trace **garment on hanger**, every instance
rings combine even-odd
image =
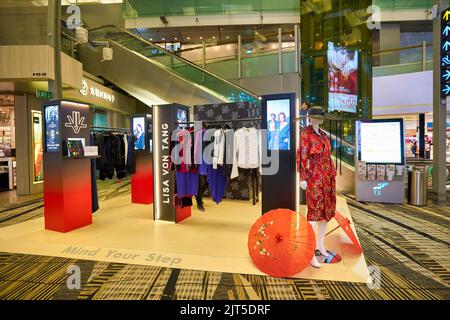
[[[300,179],[307,182],[306,199],[308,209],[307,216],[307,221],[319,221],[324,220],[329,221],[334,217],[336,209],[336,170],[333,162],[331,158],[331,145],[330,141],[324,132],[319,129],[319,133],[315,132],[311,124],[302,131],[301,138],[300,147],[297,151],[297,170],[300,171]]]
[[[93,213],[99,209],[98,196],[97,186],[96,175],[96,159],[92,159],[90,160],[91,170],[91,195],[92,209],[92,213]],[[90,133],[90,145],[94,145],[94,135]]]
[[[225,137],[223,128],[215,131],[214,136],[214,143],[213,164],[213,169],[217,169],[218,165],[223,165],[224,161],[225,151]]]
[[[233,163],[231,175],[231,180],[239,176],[238,168],[249,169],[259,168],[261,173],[261,162],[260,139],[260,135],[257,129],[252,127],[250,128],[242,128],[237,130],[234,135],[233,156]]]

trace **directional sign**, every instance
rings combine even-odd
[[[450,8],[445,9],[447,10],[442,11],[441,16],[441,98],[447,98],[450,94]]]

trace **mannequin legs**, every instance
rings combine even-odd
[[[309,221],[316,235],[316,249],[320,251],[320,252],[323,256],[328,257],[328,254],[325,248],[324,243],[327,225],[327,221],[323,220],[324,221]],[[315,255],[314,256],[309,263],[313,266],[317,268],[321,267],[321,263],[319,263]]]

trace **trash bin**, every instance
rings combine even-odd
[[[427,193],[428,183],[427,179],[428,175],[426,170],[414,169],[408,172],[408,203],[415,206],[427,206]]]

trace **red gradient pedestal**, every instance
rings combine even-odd
[[[145,204],[153,204],[153,162],[152,155],[143,151],[139,151],[136,155],[136,173],[132,175],[131,180],[131,191],[132,203]]]
[[[92,203],[91,192],[90,159],[63,159],[61,168],[50,167],[45,168],[44,187],[44,205],[45,229],[61,232],[67,232],[92,224]],[[43,162],[46,167],[49,161]]]
[[[178,223],[190,217],[191,215],[191,207],[186,207],[182,208],[177,208],[176,211],[176,222]]]

